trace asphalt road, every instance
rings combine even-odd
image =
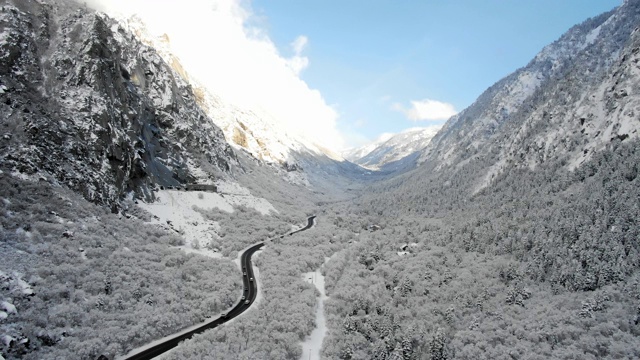
[[[310,228],[315,224],[315,220],[316,216],[315,215],[308,217],[308,223],[305,227],[295,231],[294,231],[288,234],[291,235],[292,235],[296,233],[304,231]]]
[[[182,341],[190,338],[194,335],[216,327],[238,316],[247,310],[252,305],[256,298],[258,293],[257,282],[255,279],[253,269],[251,263],[251,258],[253,254],[264,246],[266,242],[260,242],[250,247],[241,254],[241,261],[244,288],[243,293],[245,300],[242,300],[226,313],[219,317],[202,324],[182,331],[168,337],[163,341],[151,346],[146,346],[132,352],[118,359],[125,360],[142,360],[151,359],[175,347]],[[300,229],[281,236],[280,238],[307,230],[314,226],[316,216],[309,216],[307,225]]]

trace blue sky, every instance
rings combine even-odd
[[[459,111],[471,104],[486,88],[518,68],[524,66],[546,45],[554,41],[572,26],[620,5],[621,0],[468,0],[432,1],[272,0],[252,0],[249,6],[253,14],[250,25],[263,29],[282,55],[286,57],[303,54],[309,65],[302,66],[299,76],[311,88],[319,91],[327,103],[338,112],[337,129],[344,134],[349,145],[356,145],[375,138],[386,132],[398,132],[411,127],[442,124],[444,120],[410,120],[412,103],[430,99],[449,104]],[[297,38],[300,46],[296,50],[292,44]],[[414,118],[430,117],[423,114]]]

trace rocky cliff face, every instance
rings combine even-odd
[[[0,162],[4,171],[18,172],[34,179],[46,179],[64,184],[80,192],[90,201],[111,205],[130,192],[147,199],[153,198],[152,189],[157,185],[176,185],[180,183],[211,181],[216,174],[228,171],[236,157],[221,132],[197,105],[192,90],[153,49],[142,44],[110,18],[68,1],[3,1],[0,10],[0,111],[2,118],[2,137],[0,144]]]

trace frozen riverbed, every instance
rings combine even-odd
[[[304,280],[310,283],[313,283],[320,293],[316,309],[316,327],[312,332],[305,340],[302,345],[303,349],[301,360],[320,360],[320,352],[323,340],[327,331],[324,313],[324,302],[328,297],[326,296],[324,284],[324,277],[319,269],[314,272],[304,273],[303,276]]]

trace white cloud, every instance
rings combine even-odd
[[[291,44],[291,45],[296,55],[296,56],[300,56],[302,52],[308,43],[308,38],[303,35],[299,35]]]
[[[403,113],[409,119],[415,121],[432,121],[445,120],[456,114],[457,111],[452,104],[430,99],[426,99],[418,101],[411,101],[411,107],[408,109],[399,103],[392,104],[392,109]]]
[[[308,42],[308,38],[304,35],[300,35],[290,44],[294,52],[294,56],[287,60],[288,65],[295,74],[298,75],[302,72],[301,71],[308,67],[309,62],[308,57],[302,56],[302,52],[306,46]]]
[[[249,26],[253,15],[242,0],[183,0],[178,3],[174,0],[90,0],[99,3],[102,9],[113,15],[139,15],[147,25],[150,32],[157,35],[166,33],[171,40],[172,51],[178,56],[187,71],[216,94],[238,105],[260,109],[268,112],[287,129],[332,150],[343,148],[345,142],[344,135],[337,130],[338,113],[333,107],[327,104],[319,91],[310,88],[298,75],[308,66],[309,60],[301,54],[309,40],[304,36],[297,37],[291,45],[294,51],[292,59],[282,56],[263,28]]]

